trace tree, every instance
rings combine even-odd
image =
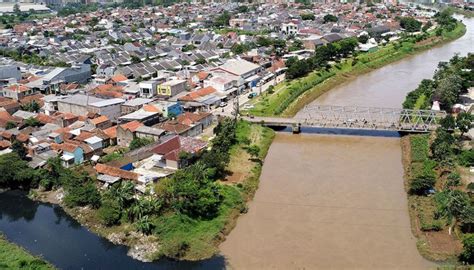
[[[35,100],[31,101],[31,102],[21,106],[21,109],[26,111],[33,112],[38,112],[40,109],[40,105]]]
[[[154,225],[150,220],[148,216],[144,216],[137,221],[136,226],[137,230],[147,235],[151,233],[154,227]]]
[[[134,184],[129,181],[125,181],[116,186],[114,186],[111,191],[112,196],[116,199],[119,204],[121,209],[126,209],[130,206],[131,206],[134,201]]]
[[[29,187],[31,183],[35,176],[35,171],[28,166],[27,162],[23,160],[14,152],[3,155],[0,156],[0,187]]]
[[[302,20],[314,20],[315,18],[314,14],[310,13],[305,13],[307,14],[302,14],[301,16]]]
[[[140,148],[149,144],[153,143],[153,140],[150,138],[145,138],[135,137],[131,142],[129,146],[130,150],[132,150]]]
[[[422,27],[422,31],[424,32],[427,32],[433,25],[431,21],[429,21]]]
[[[228,11],[224,11],[223,13],[216,18],[214,22],[214,26],[218,27],[222,27],[230,25],[229,24],[229,22],[231,17]]]
[[[452,155],[452,146],[454,143],[454,137],[449,133],[440,127],[436,132],[436,137],[432,143],[431,145],[431,149],[433,158],[439,161],[445,160]]]
[[[111,197],[106,197],[102,200],[102,204],[101,206],[98,210],[98,216],[100,219],[102,224],[106,226],[111,226],[116,224],[120,222],[119,221],[121,216],[121,211],[119,203],[113,198]]]
[[[27,150],[23,143],[15,139],[11,146],[13,152],[15,152],[21,159],[25,159],[27,155]]]
[[[187,215],[191,217],[213,218],[217,213],[222,199],[220,194],[219,186],[209,179],[209,171],[202,164],[198,163],[177,171],[172,178],[171,193],[173,194],[172,203],[173,208],[179,212]]]
[[[12,129],[17,127],[17,124],[15,122],[9,121],[6,123],[5,129],[7,130]]]
[[[335,16],[331,14],[328,14],[324,16],[323,19],[323,23],[333,22],[337,22],[338,20],[339,19]]]
[[[447,115],[446,117],[440,120],[441,127],[445,130],[447,131],[451,131],[455,129],[456,125],[456,121],[454,117],[451,115]]]
[[[474,234],[467,234],[463,239],[463,251],[460,256],[461,261],[462,261],[469,264],[474,264]]]
[[[203,58],[200,58],[196,59],[195,63],[199,65],[203,65],[207,63],[205,59]]]
[[[443,108],[447,109],[451,109],[454,104],[458,101],[462,88],[462,79],[459,75],[455,74],[448,74],[439,80],[435,91],[435,95],[440,102]]]
[[[434,176],[426,175],[422,176],[419,176],[414,179],[410,182],[410,192],[413,194],[422,195],[426,194],[426,192],[434,187],[436,180]]]
[[[27,119],[24,122],[25,126],[36,127],[40,126],[42,125],[40,121],[35,118],[31,117]]]
[[[358,41],[363,44],[366,44],[368,41],[370,37],[368,35],[364,34],[365,35],[362,35],[358,37]]]
[[[252,159],[259,159],[260,152],[260,148],[256,145],[252,145],[247,147],[246,148],[247,153],[251,156]]]
[[[238,7],[238,12],[241,13],[247,13],[249,9],[248,10],[248,6],[243,5]]]
[[[21,14],[21,10],[19,5],[17,2],[13,7],[13,12],[17,15]]]
[[[85,180],[77,180],[77,179],[73,181],[77,183],[71,185],[66,188],[67,192],[64,198],[65,205],[69,207],[84,206],[90,205],[94,208],[98,208],[101,202],[101,198],[99,193],[94,183],[89,179],[83,182]]]
[[[472,126],[472,121],[474,120],[471,113],[463,112],[461,112],[457,115],[456,120],[456,125],[461,132],[462,135],[470,130]]]
[[[400,19],[400,26],[406,30],[408,32],[415,32],[419,31],[422,25],[422,23],[412,17],[404,17]]]

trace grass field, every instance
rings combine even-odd
[[[22,248],[8,241],[4,236],[0,234],[0,269],[15,269],[48,270],[55,269],[52,265],[40,258],[32,255]]]

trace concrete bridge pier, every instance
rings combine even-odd
[[[292,125],[292,130],[293,134],[299,134],[301,131],[301,125],[300,123],[296,123]]]

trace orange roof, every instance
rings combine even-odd
[[[0,143],[0,149],[5,149],[11,146],[11,143],[9,141],[5,140],[1,140]]]
[[[139,127],[143,125],[142,123],[135,120],[136,121],[132,121],[125,124],[120,125],[123,129],[127,129],[133,132]]]
[[[139,175],[136,173],[124,170],[114,167],[103,164],[98,163],[97,165],[96,163],[95,169],[97,173],[109,175],[122,178],[122,179],[137,180],[138,180]]]
[[[197,73],[197,78],[198,76],[199,80],[203,80],[207,78],[209,75],[209,73],[202,71]]]
[[[149,104],[145,104],[143,107],[143,110],[149,112],[161,112],[159,108],[158,108],[154,105]]]
[[[120,82],[128,80],[128,78],[122,74],[119,74],[114,76],[110,79],[115,82]]]
[[[176,120],[180,123],[187,125],[191,125],[202,120],[212,114],[210,113],[203,112],[199,113],[195,113],[185,112],[185,113],[178,115]]]
[[[30,90],[30,88],[24,85],[14,84],[16,85],[11,85],[7,87],[7,89],[18,92],[24,92]]]
[[[117,126],[113,126],[104,130],[102,131],[110,138],[116,138],[117,136]]]
[[[62,151],[73,153],[78,147],[77,145],[70,143],[65,143],[67,142],[60,144],[52,143],[51,146],[53,150],[64,150]]]
[[[103,115],[101,116],[90,120],[91,123],[95,125],[102,123],[103,123],[109,120],[107,116]]]
[[[109,89],[113,88],[113,85],[111,84],[102,84],[104,85],[100,85],[95,88],[95,90],[104,91],[111,90]]]
[[[40,122],[44,124],[48,123],[52,123],[54,121],[53,118],[45,114],[41,113],[39,113],[35,118]]]
[[[16,138],[18,141],[23,142],[23,143],[28,141],[29,139],[29,135],[21,133],[17,135]]]
[[[210,86],[208,87],[202,88],[193,92],[190,93],[178,99],[186,101],[191,101],[203,96],[205,96],[213,93],[216,92],[216,89]]]

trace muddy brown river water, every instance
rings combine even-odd
[[[265,161],[258,190],[247,214],[240,217],[236,227],[221,246],[221,250],[232,269],[429,269],[436,266],[421,257],[416,248],[416,240],[411,232],[407,206],[407,199],[403,187],[403,171],[399,138],[334,135],[306,134],[294,135],[282,132],[277,135]],[[422,79],[431,77],[439,61],[447,61],[456,53],[466,54],[474,49],[474,19],[463,19],[468,29],[466,35],[455,41],[382,68],[335,88],[315,101],[316,104],[380,107],[400,107],[407,92],[413,90]]]

